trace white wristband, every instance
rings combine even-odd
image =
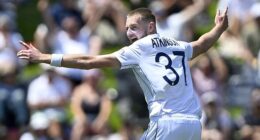
[[[50,65],[58,67],[61,67],[61,63],[63,58],[63,54],[52,54],[51,59],[51,61]]]

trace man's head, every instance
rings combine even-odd
[[[133,42],[146,36],[150,34],[152,34],[156,33],[156,22],[155,17],[149,9],[145,8],[139,8],[129,12],[128,16],[127,14],[126,27],[126,31],[128,39],[132,42]]]

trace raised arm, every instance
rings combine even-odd
[[[67,54],[62,56],[60,55],[59,57],[61,58],[56,58],[56,60],[59,59],[61,60],[61,67],[73,68],[86,69],[98,68],[111,67],[119,68],[120,67],[120,63],[116,57],[113,54],[101,55],[92,56],[80,54]],[[24,42],[21,42],[21,43],[25,48],[17,53],[17,55],[19,58],[27,60],[31,62],[38,63],[44,63],[51,64],[52,59],[53,55],[51,54],[46,54],[42,53],[31,44],[28,44]]]
[[[215,18],[215,26],[208,32],[203,35],[197,40],[193,42],[191,42],[193,49],[193,54],[192,58],[194,58],[201,54],[202,53],[206,52],[219,38],[223,32],[227,29],[228,25],[228,19],[227,14],[228,8],[226,8],[224,12],[221,14],[219,10],[218,11]]]

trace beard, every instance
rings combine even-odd
[[[139,39],[136,38],[134,38],[129,40],[131,41],[129,42],[133,43]]]

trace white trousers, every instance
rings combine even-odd
[[[194,117],[180,116],[165,116],[155,119],[151,119],[150,124],[149,122],[148,128],[143,135],[141,139],[142,140],[201,140],[201,134],[202,128],[201,123],[198,118]]]

